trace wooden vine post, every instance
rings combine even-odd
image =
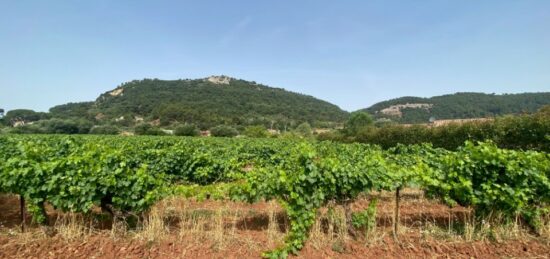
[[[21,227],[21,231],[24,232],[25,230],[25,221],[26,217],[25,200],[23,196],[21,194],[20,197],[20,213]]]
[[[395,205],[394,209],[393,226],[393,236],[395,241],[397,242],[398,240],[398,233],[399,221],[400,221],[399,217],[400,211],[399,213],[400,201],[400,191],[401,187],[397,187],[396,191],[395,192]]]
[[[356,232],[352,222],[353,216],[351,205],[352,200],[350,199],[349,199],[344,202],[343,206],[345,214],[346,222],[348,229],[348,233],[353,237],[357,237],[357,232]]]

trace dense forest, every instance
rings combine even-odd
[[[197,125],[201,128],[209,128],[220,124],[233,125],[263,125],[270,127],[282,129],[295,127],[301,123],[306,122],[320,126],[343,122],[347,117],[348,113],[342,110],[337,106],[310,96],[287,91],[280,88],[274,88],[252,82],[225,77],[213,77],[207,79],[185,80],[165,80],[151,79],[137,80],[125,83],[113,90],[100,95],[95,102],[71,103],[50,108],[50,116],[58,118],[83,118],[107,122],[113,122],[127,126],[142,120],[147,121],[158,120],[161,126],[165,126],[175,123],[191,123]],[[221,81],[210,81],[211,78]]]
[[[540,93],[504,94],[500,95],[495,94],[473,93],[458,93],[427,98],[415,97],[403,97],[377,103],[363,110],[372,114],[377,118],[387,118],[400,123],[425,123],[429,122],[430,118],[438,120],[445,119],[458,119],[473,118],[492,117],[509,114],[533,113],[538,109],[545,105],[550,104],[550,92]],[[413,107],[403,107],[399,109],[399,114],[386,114],[381,110],[397,105],[404,105],[407,104],[426,104],[430,107],[411,108]]]

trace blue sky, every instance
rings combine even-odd
[[[297,0],[261,1],[121,1],[50,1],[0,0],[0,107],[5,109],[26,108],[44,111],[55,105],[69,102],[94,100],[99,94],[114,88],[122,82],[145,78],[173,79],[184,78],[198,78],[222,74],[307,94],[329,101],[348,111],[366,107],[383,100],[407,95],[430,96],[465,91],[504,93],[550,91],[550,1],[514,0],[483,1],[465,0],[347,1]]]

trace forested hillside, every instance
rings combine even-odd
[[[100,121],[107,121],[130,125],[142,121],[152,121],[157,120],[162,125],[168,125],[174,123],[192,123],[205,128],[221,124],[238,125],[253,125],[262,124],[279,128],[288,127],[293,127],[303,122],[307,122],[320,125],[338,123],[346,119],[347,113],[335,105],[310,96],[292,92],[279,88],[274,88],[252,82],[222,76],[191,80],[165,80],[151,79],[137,80],[125,83],[113,90],[100,95],[95,102],[71,103],[54,107],[50,111],[51,115],[58,118],[83,117]]]
[[[504,94],[503,95],[476,93],[458,93],[427,98],[415,97],[403,97],[377,103],[368,108],[364,109],[378,118],[388,118],[403,123],[427,123],[431,119],[459,119],[470,118],[491,117],[508,114],[533,113],[538,109],[545,105],[550,104],[550,92],[538,93]]]

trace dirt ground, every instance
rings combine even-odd
[[[48,209],[51,225],[48,229],[30,224],[26,232],[22,234],[19,227],[19,201],[17,196],[0,195],[0,258],[259,258],[263,252],[281,245],[288,223],[283,210],[275,203],[242,204],[230,202],[208,201],[199,202],[188,200],[176,199],[159,204],[140,227],[118,229],[103,215],[85,218],[81,217],[77,224],[66,221],[68,215]],[[362,232],[353,237],[347,233],[335,233],[327,216],[327,209],[321,210],[320,218],[305,246],[296,257],[301,258],[550,258],[550,240],[546,237],[537,236],[524,229],[504,228],[500,229],[486,228],[486,232],[468,235],[457,230],[467,221],[468,211],[463,208],[450,209],[436,202],[424,199],[421,193],[414,191],[403,192],[401,207],[399,241],[393,239],[391,230],[393,206],[393,197],[388,194],[376,194],[360,199],[351,206],[354,211],[365,209],[372,197],[378,197],[376,229],[368,234]],[[186,218],[176,216],[186,214]]]

